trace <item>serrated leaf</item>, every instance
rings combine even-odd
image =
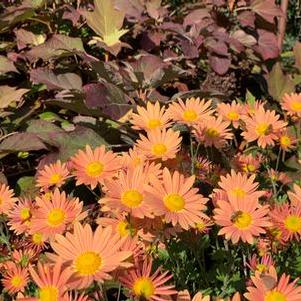
[[[24,94],[28,92],[30,90],[26,89],[16,89],[15,87],[5,86],[0,86],[0,109],[2,109],[6,108],[13,102],[19,102]]]
[[[2,74],[8,72],[18,72],[16,68],[15,67],[14,63],[7,58],[7,57],[0,55],[0,74]]]
[[[268,90],[270,95],[275,99],[280,102],[282,101],[282,98],[285,93],[289,93],[294,92],[295,86],[294,82],[293,81],[289,75],[285,75],[282,70],[281,66],[279,62],[277,62],[273,67],[271,71],[268,76]]]
[[[74,73],[70,73],[60,74],[56,75],[52,70],[45,68],[38,68],[33,70],[30,73],[30,78],[32,82],[36,84],[38,83],[42,83],[46,85],[48,89],[48,90],[59,89],[63,89],[70,90],[74,89],[77,90],[81,90],[82,86],[82,82],[81,77]]]
[[[87,12],[89,11],[82,12],[87,21],[88,26],[92,28],[100,37],[100,40],[108,46],[110,47],[115,45],[120,42],[120,37],[125,34],[128,30],[121,29],[122,27],[125,14],[121,11],[117,10],[114,6],[113,0],[95,0],[94,3],[95,7],[93,12]]]

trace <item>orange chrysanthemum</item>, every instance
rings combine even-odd
[[[247,176],[249,175],[245,174],[231,170],[231,173],[225,176],[221,176],[221,180],[218,184],[221,188],[226,193],[229,200],[245,201],[252,200],[258,201],[259,198],[265,194],[265,192],[257,190],[259,183],[255,182],[255,175]],[[214,192],[218,192],[220,189],[214,189]]]
[[[240,171],[247,173],[256,173],[256,172],[259,168],[263,160],[263,156],[259,154],[258,153],[255,157],[251,154],[247,155],[243,154],[239,154],[235,157],[234,162],[235,164]]]
[[[5,290],[10,294],[14,294],[18,292],[24,292],[26,286],[27,286],[29,279],[29,274],[27,269],[19,266],[12,262],[8,262],[4,264],[6,269],[2,279],[1,281]]]
[[[54,265],[48,264],[43,264],[39,262],[37,265],[37,272],[31,265],[29,268],[31,276],[34,281],[39,288],[38,293],[39,298],[35,300],[42,301],[61,301],[65,292],[66,292],[72,280],[72,273],[70,268],[63,268],[60,259]]]
[[[226,144],[227,140],[231,140],[233,136],[229,127],[230,123],[222,119],[222,115],[217,117],[208,117],[205,122],[199,124],[194,126],[193,133],[198,141],[203,143],[206,146],[214,146],[218,148],[222,147]]]
[[[168,272],[161,273],[161,269],[159,267],[152,275],[152,260],[145,259],[142,264],[137,262],[134,268],[127,271],[127,273],[119,277],[119,279],[124,286],[130,290],[130,294],[137,300],[161,301],[165,301],[166,296],[174,295],[176,292],[173,285],[165,285],[165,283],[171,279],[173,275],[168,275]]]
[[[301,300],[301,287],[296,285],[297,279],[290,283],[290,276],[282,274],[279,280],[278,279],[276,271],[274,267],[270,267],[269,278],[269,282],[265,278],[261,278],[259,273],[256,273],[255,276],[251,276],[252,281],[254,286],[247,287],[248,292],[244,294],[245,298],[250,301],[297,301]]]
[[[37,181],[37,187],[39,187],[46,191],[51,187],[53,186],[57,187],[61,187],[63,185],[67,178],[69,174],[69,172],[65,163],[61,163],[60,159],[57,162],[52,164],[46,165],[42,169],[38,171],[37,176],[36,183]]]
[[[176,155],[180,148],[180,144],[182,139],[179,131],[174,131],[171,129],[165,130],[164,128],[161,132],[159,129],[156,129],[147,133],[147,137],[140,134],[140,140],[137,141],[136,145],[138,150],[144,154],[149,159],[155,160],[156,159],[160,159],[164,161],[168,159],[176,158]]]
[[[34,206],[31,200],[25,199],[18,199],[18,201],[14,204],[12,208],[8,213],[8,219],[9,217],[8,226],[9,224],[11,230],[15,232],[17,234],[21,234],[26,232],[30,229],[32,213],[34,208]]]
[[[287,193],[289,197],[290,201],[293,206],[301,206],[301,187],[296,184],[294,184],[293,187],[293,191],[288,191],[288,193]]]
[[[210,108],[211,104],[211,100],[206,101],[205,99],[201,100],[193,97],[186,100],[185,103],[180,99],[176,102],[171,103],[168,108],[167,112],[170,118],[177,122],[189,125],[194,125],[201,122],[209,116],[213,114],[213,110]]]
[[[129,212],[134,217],[142,218],[147,217],[151,217],[153,216],[151,211],[149,198],[145,190],[146,186],[148,183],[148,175],[144,173],[143,168],[140,167],[126,171],[121,171],[119,174],[117,179],[110,181],[105,181],[105,190],[106,192],[105,197],[100,200],[100,204],[104,204],[112,210],[113,209],[119,210],[121,212]]]
[[[239,122],[241,118],[241,116],[245,113],[245,109],[242,105],[237,103],[234,101],[233,100],[231,104],[221,103],[220,102],[217,106],[217,111],[223,118],[223,119],[231,122],[234,128],[238,128],[239,126]]]
[[[218,207],[214,209],[214,217],[216,224],[222,226],[222,228],[218,234],[221,235],[225,235],[225,238],[232,241],[234,244],[241,240],[244,242],[253,243],[255,237],[266,232],[265,227],[269,227],[271,225],[268,219],[267,215],[269,211],[269,206],[262,206],[258,207],[257,200],[251,199],[245,202],[240,200],[218,201]]]
[[[11,191],[8,186],[0,183],[0,214],[5,213],[3,214],[8,214],[9,210],[13,207],[14,203],[18,200],[14,197],[14,193],[12,189]]]
[[[119,267],[128,266],[128,264],[123,261],[133,254],[127,251],[119,251],[123,241],[121,240],[119,235],[112,235],[112,227],[103,228],[102,226],[98,226],[93,234],[90,224],[83,225],[76,223],[74,227],[74,233],[67,232],[65,236],[61,235],[56,235],[55,240],[50,243],[57,256],[65,262],[70,263],[73,271],[78,279],[77,288],[87,288],[94,280],[102,282],[107,279],[111,279],[110,273]]]
[[[160,129],[167,128],[170,124],[170,119],[165,111],[165,107],[160,108],[160,105],[158,101],[154,104],[148,101],[146,104],[146,108],[145,108],[141,106],[137,106],[137,108],[138,114],[133,113],[131,117],[131,123],[133,124],[133,128],[135,129],[148,131],[158,128],[156,129]]]
[[[87,213],[83,212],[83,202],[80,202],[78,198],[71,199],[67,197],[65,192],[60,193],[59,189],[55,189],[55,190],[51,195],[51,200],[47,201],[43,196],[36,199],[36,204],[37,208],[33,212],[32,220],[31,224],[30,233],[41,233],[48,237],[52,237],[56,234],[60,234],[67,230],[68,226],[77,221],[84,219]]]
[[[295,93],[287,94],[288,93],[284,94],[282,104],[281,104],[284,111],[286,111],[288,115],[300,118],[301,116],[301,93]]]
[[[292,150],[292,149],[296,148],[297,139],[296,138],[288,129],[283,129],[278,135],[279,138],[278,142],[282,150],[287,152]]]
[[[94,189],[98,183],[103,183],[104,179],[112,178],[121,167],[121,162],[119,158],[111,151],[107,151],[103,145],[92,150],[90,146],[87,144],[85,151],[79,150],[77,154],[71,158],[71,162],[73,163],[74,171],[76,178],[76,184],[78,185],[82,184],[89,185]]]
[[[206,209],[205,204],[208,200],[198,193],[198,188],[192,188],[196,177],[192,176],[187,178],[175,171],[172,175],[167,168],[164,168],[163,173],[163,181],[156,178],[154,178],[150,181],[152,186],[146,187],[151,196],[151,204],[155,215],[160,216],[164,216],[164,220],[168,223],[171,222],[174,227],[178,223],[183,229],[187,229],[190,227],[194,228],[198,222],[202,222],[202,218],[208,218],[202,211]]]
[[[293,206],[286,203],[280,206],[278,206],[270,213],[273,223],[280,229],[281,233],[281,239],[285,242],[289,241],[293,239],[300,240],[301,232],[301,204],[297,206]]]
[[[265,148],[268,146],[273,146],[278,138],[278,133],[286,127],[287,123],[281,120],[279,115],[277,115],[275,111],[265,110],[261,105],[254,115],[250,117],[246,116],[243,119],[245,123],[245,129],[242,135],[247,142],[251,142],[256,140],[259,147]]]

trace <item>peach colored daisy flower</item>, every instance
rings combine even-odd
[[[58,260],[54,265],[48,264],[43,264],[39,262],[37,265],[37,272],[31,265],[29,268],[31,276],[33,280],[38,287],[38,294],[39,298],[35,300],[44,301],[61,301],[65,292],[68,290],[68,287],[72,280],[72,273],[69,267],[64,269],[60,260]]]
[[[301,205],[296,206],[292,206],[286,203],[273,209],[270,215],[274,224],[280,229],[281,233],[281,239],[286,242],[295,239],[300,241],[301,231]]]
[[[223,119],[231,122],[234,128],[238,128],[239,126],[239,122],[241,118],[241,116],[245,113],[245,109],[242,105],[237,103],[234,101],[233,100],[231,104],[221,103],[220,102],[217,106],[217,111],[223,118]]]
[[[13,207],[14,204],[17,200],[18,199],[14,197],[14,193],[12,189],[11,191],[8,186],[5,184],[1,184],[0,182],[0,214],[5,213],[3,214],[8,214],[9,210]]]
[[[253,284],[253,286],[246,287],[248,292],[244,294],[245,298],[250,301],[297,301],[301,300],[301,287],[296,285],[297,279],[290,283],[290,276],[282,274],[279,281],[275,270],[272,266],[270,269],[271,271],[269,274],[269,279],[262,278],[257,274],[251,277]]]
[[[274,169],[270,168],[269,168],[267,172],[268,176],[271,180],[275,182],[279,182],[285,185],[286,185],[292,182],[292,179],[284,172],[275,171]]]
[[[247,264],[248,267],[255,273],[256,271],[262,274],[268,271],[269,271],[270,267],[274,265],[273,259],[272,258],[270,254],[266,254],[261,257],[259,257],[255,254],[254,253]]]
[[[144,165],[147,161],[147,156],[140,151],[139,150],[135,145],[133,148],[129,149],[129,151],[127,152],[123,152],[122,155],[121,159],[123,168],[126,169],[135,168],[139,166],[144,166]]]
[[[254,238],[266,232],[265,227],[269,227],[271,225],[268,219],[267,215],[269,211],[269,206],[264,206],[258,207],[257,200],[251,199],[245,202],[242,202],[238,200],[232,200],[228,202],[224,201],[218,201],[218,207],[214,209],[214,217],[216,224],[222,227],[218,234],[221,235],[225,235],[226,240],[231,240],[235,244],[240,240],[253,244]]]
[[[9,220],[7,224],[10,226],[10,230],[14,231],[17,234],[22,234],[26,232],[30,229],[32,213],[34,208],[33,202],[31,200],[27,199],[18,199],[18,201],[13,205],[12,209],[7,213]]]
[[[194,126],[193,133],[198,141],[203,143],[206,147],[209,146],[209,147],[214,146],[218,148],[222,147],[226,144],[227,140],[231,140],[233,137],[233,135],[230,128],[228,128],[230,124],[229,122],[222,119],[222,116],[214,117],[210,117],[206,118],[206,122],[200,123]]]
[[[293,187],[293,191],[288,191],[287,193],[289,197],[290,201],[293,206],[301,206],[301,187],[296,184],[294,184]]]
[[[164,297],[176,294],[176,292],[173,285],[165,285],[165,283],[171,279],[173,275],[168,275],[168,272],[161,273],[161,268],[159,268],[152,274],[152,259],[146,259],[142,262],[136,263],[134,268],[127,271],[126,273],[119,277],[119,279],[123,286],[129,289],[132,296],[137,300],[163,301],[167,300]]]
[[[38,197],[37,196],[36,203],[37,208],[33,212],[31,223],[30,232],[31,234],[36,233],[41,233],[48,237],[52,237],[56,234],[61,234],[73,223],[81,220],[86,217],[86,212],[83,212],[83,202],[80,202],[78,198],[68,199],[65,192],[60,193],[59,189],[55,189],[51,197],[51,201],[46,201],[42,198]]]
[[[262,155],[258,154],[255,157],[251,154],[247,155],[243,154],[239,154],[235,156],[234,161],[235,164],[238,169],[243,172],[248,173],[256,173],[260,166],[263,160],[263,159]]]
[[[252,200],[259,201],[257,200],[266,193],[263,191],[257,190],[259,183],[254,181],[255,179],[255,175],[248,176],[248,175],[243,173],[237,172],[232,169],[230,174],[228,174],[225,176],[221,176],[220,180],[218,184],[221,189],[225,191],[229,200],[245,201]],[[214,189],[214,192],[216,192],[220,189]]]
[[[301,116],[301,93],[293,93],[289,94],[285,93],[283,97],[283,100],[281,104],[284,111],[286,111],[289,116],[292,116],[300,118]]]
[[[46,247],[47,237],[43,233],[37,232],[32,234],[31,233],[28,237],[27,235],[25,246],[32,249],[36,252],[38,253]]]
[[[1,281],[4,288],[9,294],[14,294],[18,292],[24,292],[26,286],[27,286],[29,279],[29,274],[27,269],[16,265],[16,264],[12,262],[8,262],[4,264],[6,269],[2,279]]]
[[[119,159],[112,151],[107,151],[103,145],[92,150],[90,146],[86,145],[85,151],[79,150],[77,154],[71,158],[71,161],[75,170],[74,171],[76,178],[76,184],[79,185],[81,184],[90,185],[93,190],[96,187],[98,183],[102,184],[104,179],[112,178],[121,167],[120,157]]]
[[[80,294],[76,292],[73,294],[69,292],[68,294],[65,294],[62,301],[90,301],[95,300],[90,298],[88,298],[90,297],[84,294],[85,293]]]
[[[246,116],[242,119],[245,123],[245,129],[242,134],[242,135],[247,142],[251,142],[256,140],[259,147],[265,148],[268,146],[273,146],[278,139],[278,133],[286,127],[287,123],[281,120],[279,115],[274,111],[266,110],[261,106],[251,118]]]
[[[100,204],[104,204],[111,209],[117,210],[121,212],[129,212],[131,216],[140,218],[149,217],[153,216],[151,211],[149,198],[145,190],[147,183],[148,183],[146,175],[141,167],[140,167],[126,171],[121,171],[119,174],[117,179],[110,181],[110,180],[105,182],[105,195],[99,202]]]
[[[168,116],[173,120],[190,126],[196,124],[205,119],[209,116],[213,114],[214,110],[211,109],[211,100],[206,101],[205,99],[200,100],[200,98],[196,98],[192,97],[193,98],[186,99],[185,103],[180,99],[176,102],[170,104],[167,110]]]
[[[165,130],[164,128],[161,132],[159,129],[156,129],[147,133],[147,137],[140,134],[140,140],[136,141],[137,150],[144,154],[149,159],[153,160],[158,159],[164,160],[175,158],[177,153],[179,150],[182,139],[179,131],[174,131],[171,129]]]
[[[133,113],[131,116],[131,122],[133,125],[132,129],[133,128],[138,130],[142,130],[149,131],[157,128],[161,129],[169,127],[171,123],[170,119],[165,111],[165,107],[160,108],[160,105],[158,101],[154,104],[152,104],[149,100],[146,104],[146,108],[145,108],[141,106],[137,106],[137,110],[138,112],[137,114]]]
[[[278,137],[278,142],[282,150],[288,152],[296,148],[297,139],[287,128],[279,132]]]
[[[174,227],[178,223],[182,228],[187,230],[190,227],[194,228],[196,223],[202,222],[202,218],[208,218],[203,212],[206,208],[205,204],[208,200],[198,193],[198,189],[193,187],[195,177],[193,176],[186,178],[178,172],[176,170],[172,175],[167,168],[163,168],[163,179],[162,181],[156,178],[151,179],[151,186],[146,188],[151,196],[151,204],[155,215],[160,216],[164,216],[164,220],[168,223],[171,222]]]
[[[39,187],[43,190],[48,191],[46,190],[53,186],[57,187],[61,187],[65,182],[69,174],[69,172],[65,163],[61,163],[60,159],[58,161],[52,164],[46,165],[42,168],[44,169],[39,170],[36,177],[37,187]]]
[[[67,232],[65,236],[59,234],[55,236],[55,240],[50,243],[57,256],[67,263],[70,263],[72,269],[78,279],[77,288],[86,288],[95,280],[101,282],[111,278],[109,273],[115,270],[119,267],[128,266],[129,264],[123,261],[133,254],[127,251],[119,251],[123,241],[121,240],[119,235],[112,235],[112,227],[103,228],[102,226],[98,226],[93,234],[91,227],[88,223],[84,226],[77,222],[74,226],[74,233]]]

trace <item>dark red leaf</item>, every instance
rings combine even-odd
[[[229,68],[231,63],[231,59],[226,57],[221,57],[214,55],[210,55],[209,58],[210,65],[215,72],[220,75],[224,75],[228,70]]]
[[[277,36],[271,32],[264,30],[259,29],[258,31],[259,37],[258,42],[258,46],[254,47],[255,50],[260,53],[262,57],[264,60],[273,59],[278,57],[280,53],[277,43]]]

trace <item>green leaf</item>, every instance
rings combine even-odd
[[[16,189],[16,193],[18,196],[25,197],[33,197],[37,194],[39,190],[35,185],[36,185],[35,178],[30,176],[26,176],[21,178],[17,181]]]
[[[273,68],[268,76],[268,89],[269,93],[273,98],[279,102],[281,102],[284,94],[294,92],[295,88],[295,85],[293,81],[289,75],[285,75],[282,70],[281,66],[279,62],[277,62],[273,67]]]
[[[95,8],[93,12],[86,11],[83,13],[87,21],[88,26],[92,28],[100,37],[98,39],[110,47],[115,45],[119,43],[120,37],[125,34],[128,30],[121,29],[125,15],[124,12],[117,10],[114,6],[113,0],[95,0],[94,2]]]

